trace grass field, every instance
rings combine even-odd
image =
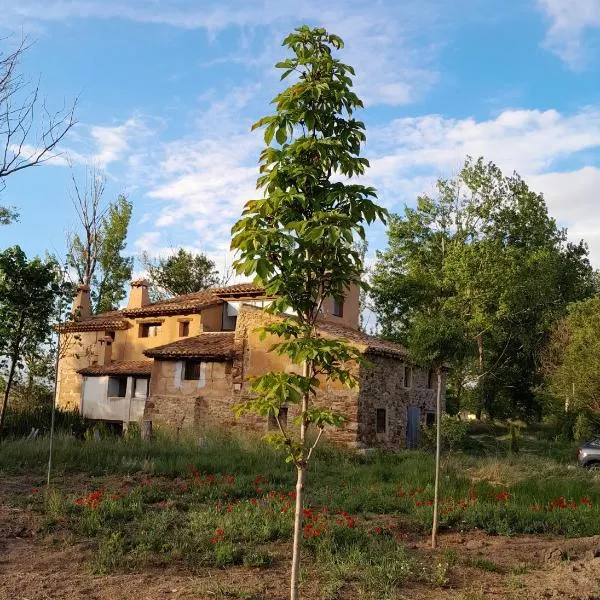
[[[28,482],[3,489],[2,503],[41,514],[45,532],[66,534],[72,540],[92,540],[90,567],[98,574],[133,571],[159,566],[178,565],[193,573],[207,568],[235,566],[270,569],[291,540],[295,474],[279,455],[256,440],[212,435],[195,442],[161,439],[151,442],[110,438],[95,442],[61,438],[55,444],[53,488],[48,492],[42,487],[48,440],[6,442],[0,446],[0,471],[6,480]],[[394,598],[398,588],[410,580],[443,586],[452,558],[439,562],[424,561],[406,549],[407,540],[427,533],[432,517],[433,459],[424,452],[373,453],[367,456],[324,446],[310,468],[304,516],[304,563],[319,583],[323,598],[334,598],[347,585],[366,597]],[[443,464],[441,522],[442,532],[483,531],[493,535],[552,534],[574,537],[600,534],[600,480],[573,466],[573,446],[523,437],[520,454],[508,455],[502,437],[489,432],[472,437],[472,452],[446,453]],[[494,562],[478,559],[489,571]]]

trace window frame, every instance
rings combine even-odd
[[[280,406],[278,413],[279,420],[282,428],[285,429],[287,428],[288,416],[288,406]],[[273,412],[271,412],[268,417],[268,426],[269,430],[280,430],[278,425]]]
[[[383,407],[375,408],[375,431],[376,435],[384,435],[388,433],[388,420],[387,409]],[[383,418],[383,428],[380,427],[381,422],[380,417],[381,415]]]
[[[343,318],[344,314],[344,302],[343,298],[340,302],[333,298],[332,307],[332,315],[341,318]]]
[[[162,325],[162,321],[149,321],[139,323],[138,338],[149,338],[158,337],[160,328]],[[151,329],[155,333],[150,334]]]
[[[403,384],[404,389],[410,389],[412,388],[413,380],[413,371],[412,366],[406,365],[404,365]],[[409,376],[407,378],[407,374],[408,372]]]
[[[204,361],[197,359],[185,359],[184,362],[182,372],[182,381],[198,381],[201,379],[202,371],[202,365]],[[194,375],[197,368],[197,377],[188,375]]]
[[[183,320],[179,321],[179,337],[189,337],[190,335],[190,320]]]
[[[147,377],[133,377],[133,398],[147,398],[149,394],[149,387],[150,379]],[[138,381],[146,381],[146,390],[145,388],[146,394],[142,395],[137,394]]]

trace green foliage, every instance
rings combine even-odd
[[[441,439],[443,448],[452,452],[466,448],[469,440],[469,423],[448,415],[443,415],[441,423]],[[436,440],[434,427],[423,426],[421,430],[422,445],[429,450],[435,449]]]
[[[272,346],[271,351],[288,357],[292,363],[303,366],[303,373],[268,373],[252,382],[253,398],[238,407],[237,412],[277,416],[281,407],[288,404],[300,404],[300,432],[298,440],[280,426],[280,433],[269,436],[269,441],[288,450],[288,459],[303,469],[311,453],[305,434],[311,425],[321,431],[327,426],[340,424],[343,418],[325,406],[310,408],[322,379],[352,386],[357,382],[349,366],[361,361],[360,353],[342,340],[328,340],[319,335],[316,324],[323,301],[329,297],[342,299],[351,284],[359,284],[363,268],[361,251],[357,242],[365,238],[364,224],[385,218],[386,212],[374,202],[375,192],[372,188],[346,181],[364,173],[369,161],[359,155],[365,139],[364,124],[354,118],[354,111],[362,107],[362,102],[351,89],[354,70],[334,56],[334,52],[344,47],[342,40],[324,29],[302,26],[283,40],[293,55],[275,66],[283,70],[282,80],[294,74],[296,81],[274,98],[276,113],[260,119],[252,128],[263,128],[266,147],[260,155],[260,175],[256,184],[265,197],[247,202],[241,219],[233,227],[232,249],[239,255],[234,265],[240,274],[255,275],[255,281],[276,297],[269,309],[274,315],[290,310],[296,315],[263,328],[262,335],[274,335],[282,340]]]
[[[179,249],[168,257],[153,259],[146,253],[142,254],[141,261],[148,274],[151,285],[151,293],[154,300],[197,292],[218,285],[220,281],[220,277],[214,262],[202,253],[196,254],[186,251],[183,247]]]
[[[0,206],[0,225],[8,225],[13,222],[17,220],[19,216],[17,212],[12,207]]]
[[[543,366],[546,377],[546,389],[552,396],[557,406],[561,408],[566,405],[574,411],[589,410],[600,414],[600,296],[595,296],[587,300],[569,305],[567,316],[557,324],[543,353]]]
[[[479,396],[478,411],[485,410],[492,416],[499,415],[499,407],[509,415],[539,416],[541,408],[533,391],[539,383],[538,358],[552,328],[570,302],[590,296],[596,287],[585,244],[571,244],[549,215],[543,197],[533,192],[517,174],[507,177],[492,163],[480,160],[468,159],[456,179],[438,181],[438,197],[419,196],[416,208],[406,208],[403,215],[393,215],[388,229],[388,249],[380,254],[373,280],[375,307],[385,335],[405,343],[410,342],[411,333],[427,319],[430,298],[437,297],[443,308],[442,325],[449,322],[460,330],[465,329],[471,344],[466,359],[452,359],[453,366],[464,375],[466,381],[476,382]],[[436,355],[435,350],[425,348],[425,355]]]
[[[131,278],[133,267],[133,257],[124,257],[121,253],[125,250],[128,227],[131,219],[133,205],[124,195],[120,195],[116,202],[109,204],[107,213],[102,220],[101,235],[98,257],[98,268],[92,289],[92,298],[95,302],[95,313],[106,312],[118,308],[120,301],[124,299],[126,295],[125,285]]]
[[[8,370],[0,419],[0,437],[6,417],[8,400],[16,373],[24,368],[24,357],[34,358],[40,356],[52,333],[51,327],[58,303],[70,294],[71,290],[70,286],[61,282],[60,272],[57,264],[51,258],[44,261],[38,258],[29,260],[19,246],[15,246],[0,253],[0,356]]]
[[[594,423],[586,412],[582,412],[577,415],[573,429],[573,439],[577,442],[583,442],[592,438],[597,431],[597,423]]]

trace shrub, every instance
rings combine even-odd
[[[582,412],[578,414],[573,427],[573,437],[576,442],[582,442],[587,440],[591,438],[594,434],[594,424],[586,412]]]
[[[468,422],[459,420],[460,419],[447,415],[443,415],[441,423],[441,434],[442,448],[447,450],[454,451],[466,447],[469,436],[469,426]],[[430,427],[422,426],[422,444],[424,448],[434,449],[436,444],[436,425]]]

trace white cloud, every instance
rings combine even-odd
[[[436,21],[444,6],[437,0],[405,0],[399,3],[394,0],[386,0],[368,5],[358,0],[331,0],[325,4],[319,0],[306,0],[302,3],[277,0],[265,0],[260,3],[237,0],[209,3],[192,0],[164,0],[160,2],[143,2],[136,0],[103,1],[75,0],[68,2],[61,0],[22,0],[17,3],[7,0],[0,0],[0,24],[16,29],[33,25],[39,27],[48,22],[81,19],[121,19],[146,24],[160,24],[182,29],[202,29],[213,39],[225,30],[233,29],[239,33],[239,39],[222,59],[213,59],[211,65],[220,60],[241,62],[255,68],[270,67],[281,58],[280,42],[291,29],[304,22],[321,24],[344,37],[347,48],[343,57],[358,70],[360,86],[358,90],[368,104],[402,105],[412,101],[434,84],[438,76],[431,64],[441,44],[441,34]],[[255,54],[249,53],[245,38],[253,39],[260,48]]]
[[[550,20],[550,26],[545,41],[545,46],[555,53],[573,69],[578,69],[585,65],[586,57],[583,38],[587,30],[600,27],[600,0],[537,0],[537,4]]]
[[[600,168],[595,166],[600,145],[600,109],[587,108],[568,116],[557,111],[517,110],[504,111],[492,119],[481,121],[470,118],[458,120],[436,115],[399,119],[370,133],[370,151],[375,154],[368,177],[378,187],[380,196],[387,205],[397,210],[403,202],[412,202],[419,193],[432,191],[436,177],[453,177],[462,164],[466,155],[494,161],[506,173],[519,172],[534,190],[545,194],[550,212],[563,225],[568,226],[570,238],[576,241],[583,238],[589,243],[594,264],[600,267],[600,219],[597,208],[600,185]],[[573,163],[585,166],[577,169],[565,170],[564,165]]]

